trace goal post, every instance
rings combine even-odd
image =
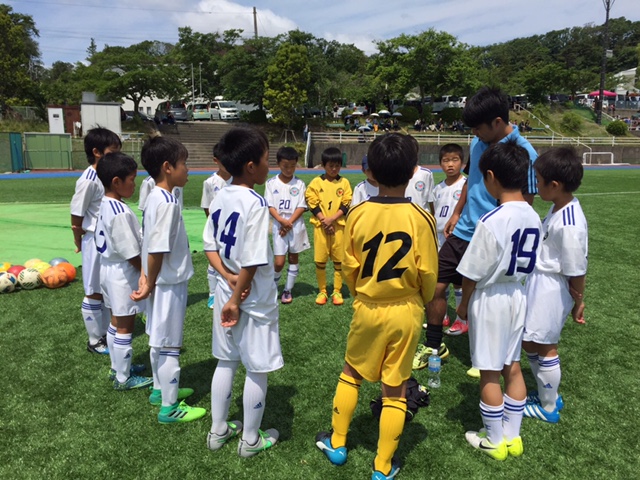
[[[583,165],[592,165],[595,159],[596,164],[612,165],[615,164],[614,159],[614,152],[584,152],[582,161]]]

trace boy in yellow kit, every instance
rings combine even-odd
[[[352,198],[352,191],[349,181],[339,175],[342,163],[342,155],[339,149],[335,147],[329,147],[322,152],[322,164],[326,173],[313,179],[307,188],[305,196],[307,204],[312,214],[311,222],[314,226],[314,259],[319,292],[316,298],[316,304],[321,305],[326,304],[328,299],[326,273],[326,265],[330,256],[334,266],[334,288],[331,297],[334,305],[343,305],[343,299],[340,291],[342,286],[342,276],[343,243],[345,220]]]

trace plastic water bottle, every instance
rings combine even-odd
[[[441,369],[441,359],[439,355],[437,350],[432,350],[432,352],[428,359],[428,381],[427,383],[430,388],[439,388],[441,385],[440,375]]]

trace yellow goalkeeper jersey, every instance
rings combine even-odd
[[[340,209],[346,214],[351,203],[352,195],[352,190],[349,182],[346,178],[339,176],[335,179],[331,181],[323,174],[313,179],[307,187],[305,196],[308,207],[312,213],[311,222],[314,226],[320,226],[321,223],[316,216],[321,212],[325,217],[333,215]],[[335,223],[341,226],[345,226],[345,216],[341,216]]]

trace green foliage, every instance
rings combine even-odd
[[[411,106],[404,106],[396,110],[403,115],[401,118],[403,122],[409,123],[413,124],[416,120],[420,118],[420,115],[416,107]]]
[[[307,93],[305,89],[310,77],[310,67],[306,46],[285,43],[280,46],[273,62],[267,69],[268,76],[265,85],[265,106],[269,109],[274,121],[290,128],[298,116],[295,110],[307,101]]]
[[[458,120],[462,119],[462,108],[444,108],[440,114],[440,116],[445,123],[450,124]]]
[[[266,112],[263,110],[257,109],[248,112],[244,111],[240,113],[241,120],[253,124],[259,124],[267,122]]]
[[[561,123],[562,128],[566,131],[569,131],[573,133],[580,133],[583,125],[582,117],[575,112],[569,111],[563,115]]]
[[[628,135],[628,131],[629,129],[628,125],[624,122],[620,120],[616,120],[609,123],[606,127],[606,131],[610,134],[616,136],[624,136]]]

